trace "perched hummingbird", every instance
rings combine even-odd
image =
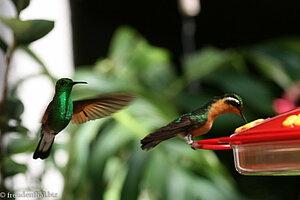
[[[87,84],[87,82],[75,82],[70,79],[66,78],[61,78],[56,83],[55,94],[53,99],[48,106],[43,116],[42,121],[42,125],[41,138],[37,147],[33,155],[34,160],[38,158],[44,159],[48,157],[50,153],[51,149],[55,136],[67,126],[71,122],[77,124],[83,123],[87,121],[102,118],[110,115],[121,109],[127,105],[134,99],[134,96],[129,94],[113,94],[106,96],[100,96],[96,98],[92,99],[87,99],[73,102],[71,98],[71,93],[72,87],[76,84]]]
[[[189,113],[184,114],[167,125],[161,128],[150,134],[140,141],[142,145],[141,148],[147,151],[151,149],[163,141],[178,135],[185,138],[186,142],[191,145],[193,144],[192,138],[198,136],[205,134],[210,130],[212,126],[215,119],[220,115],[224,113],[235,113],[241,116],[245,122],[247,122],[245,117],[242,112],[243,104],[242,98],[238,95],[233,93],[229,93],[219,97],[215,97],[205,105]]]

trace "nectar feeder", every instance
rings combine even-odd
[[[233,149],[236,170],[240,173],[246,175],[300,175],[300,106],[298,108],[271,118],[256,120],[236,129],[235,133],[228,137],[223,137],[198,141],[193,143],[193,147],[197,149],[224,150]]]

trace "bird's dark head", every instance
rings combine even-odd
[[[224,95],[223,98],[221,98],[226,106],[228,107],[229,111],[240,115],[247,124],[247,121],[245,117],[242,112],[243,106],[243,102],[242,98],[238,95],[234,93],[228,93]]]
[[[76,84],[87,84],[87,82],[76,82],[71,79],[67,78],[63,78],[59,79],[56,83],[56,92],[60,92],[71,91],[73,86]]]

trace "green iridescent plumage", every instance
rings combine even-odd
[[[50,104],[52,108],[49,112],[48,117],[48,125],[50,125],[54,131],[58,132],[65,128],[71,120],[73,112],[73,103],[71,97],[71,92],[73,85],[72,83],[68,83],[69,79],[60,79],[67,82],[66,83],[66,84],[61,85],[60,83],[56,84],[56,90],[55,95],[51,103]]]
[[[68,125],[70,121],[77,124],[87,122],[85,121],[93,120],[108,116],[119,110],[128,104],[132,100],[134,99],[134,96],[129,94],[113,94],[105,96],[100,96],[93,99],[89,99],[78,101],[73,102],[71,98],[71,94],[72,88],[75,84],[82,83],[87,83],[85,82],[75,82],[70,79],[66,78],[62,78],[57,81],[55,90],[55,94],[52,101],[51,101],[46,110],[42,119],[42,125],[41,138],[39,143],[34,153],[33,158],[35,159],[39,158],[44,159],[48,157],[54,140],[55,136],[61,131]]]

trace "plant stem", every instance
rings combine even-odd
[[[6,59],[6,69],[4,79],[4,85],[1,102],[0,109],[0,116],[4,117],[5,106],[7,97],[8,85],[8,78],[9,70],[13,54],[16,48],[16,37],[14,34],[13,43],[7,54]],[[4,163],[3,161],[6,154],[3,142],[3,132],[4,124],[5,119],[0,121],[0,168],[1,166],[0,173],[0,178],[2,183],[1,186],[0,191],[5,192],[7,192],[7,189],[5,183],[6,176],[4,168]]]
[[[0,115],[2,115],[4,111],[7,95],[8,83],[7,84],[8,80],[8,76],[11,60],[16,47],[16,43],[15,34],[14,36],[13,43],[9,51],[8,52],[6,59],[6,69],[4,79],[4,87],[2,97],[0,111]],[[2,126],[1,127],[2,129]]]

